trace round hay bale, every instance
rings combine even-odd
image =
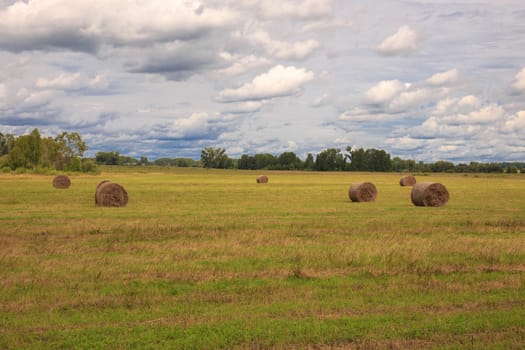
[[[71,183],[71,182],[68,176],[64,175],[58,175],[54,177],[53,182],[53,187],[59,189],[66,189],[70,187]]]
[[[354,202],[370,202],[375,200],[377,196],[377,190],[374,184],[367,182],[356,183],[351,185],[348,192],[349,198]]]
[[[259,175],[256,180],[258,184],[259,183],[268,183],[268,177],[265,175]]]
[[[411,195],[411,199],[414,205],[419,206],[439,207],[444,205],[448,202],[449,198],[449,194],[447,190],[443,184],[437,183],[426,182],[416,184],[412,189]]]
[[[400,184],[400,186],[414,186],[416,183],[416,178],[412,175],[406,175],[402,177],[399,182]]]
[[[100,182],[98,184],[96,188],[96,191],[98,191],[99,187],[103,184],[111,181],[109,179],[105,179]]]
[[[99,205],[97,195],[98,190],[101,185],[105,183],[110,182],[110,180],[106,179],[105,179],[98,183],[97,187],[96,185],[95,196],[95,204],[98,205]]]
[[[128,195],[125,189],[119,184],[107,181],[98,185],[95,195],[95,204],[99,206],[110,207],[122,207],[127,205],[128,201]]]

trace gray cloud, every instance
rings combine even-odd
[[[222,59],[217,51],[201,48],[197,49],[193,48],[189,44],[161,46],[151,49],[145,56],[138,56],[138,62],[128,63],[129,71],[133,73],[148,73],[164,75],[169,79],[176,80],[183,80],[206,69],[215,68],[221,68],[225,66]]]
[[[129,2],[124,9],[121,2],[116,0],[94,0],[88,3],[81,0],[53,1],[38,0],[27,2],[18,1],[0,12],[0,47],[11,51],[34,50],[57,48],[77,51],[96,52],[102,45],[117,46],[148,46],[152,42],[166,42],[178,40],[190,40],[200,36],[207,31],[227,25],[236,18],[236,14],[230,10],[207,8],[194,1],[178,2],[169,2],[154,0],[141,4]]]

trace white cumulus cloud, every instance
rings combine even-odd
[[[295,0],[263,0],[260,4],[260,15],[265,18],[293,17],[301,19],[309,19],[322,17],[330,15],[333,10],[332,0],[303,0],[299,3]]]
[[[236,89],[226,89],[220,92],[220,99],[225,102],[234,101],[257,100],[263,100],[278,97],[288,96],[297,93],[303,85],[314,78],[314,73],[303,68],[297,68],[293,66],[286,67],[279,65],[274,67],[267,72],[255,77],[251,82],[247,83]]]
[[[515,79],[513,85],[513,87],[517,90],[521,91],[525,91],[525,68],[523,68],[520,72],[516,74]]]
[[[249,70],[270,64],[270,60],[252,55],[244,56],[227,52],[221,52],[220,57],[230,65],[226,68],[219,70],[219,73],[229,75],[236,75],[241,74]]]
[[[414,90],[401,92],[390,104],[389,107],[392,110],[400,110],[402,111],[416,106],[423,103],[429,99],[432,95],[432,91],[425,89],[416,89]]]
[[[376,49],[379,54],[387,56],[406,54],[410,53],[417,50],[418,44],[418,36],[415,30],[405,24],[404,26],[400,27],[396,33],[390,36],[385,39],[378,45]]]
[[[464,124],[483,124],[495,122],[501,120],[505,114],[505,110],[500,106],[495,104],[491,104],[478,110],[473,111],[467,114],[460,114],[447,116],[442,118],[441,120],[446,123],[451,125]]]
[[[324,93],[324,94],[314,99],[312,106],[316,107],[320,107],[325,105],[329,103],[330,97],[327,93]]]
[[[523,132],[524,129],[525,131],[525,111],[519,111],[513,116],[507,120],[504,126],[504,131],[511,132]]]
[[[434,117],[430,117],[419,126],[413,128],[411,131],[414,137],[433,138],[444,138],[448,139],[459,138],[470,138],[479,133],[483,129],[478,125],[470,125],[466,124],[457,125],[449,124],[444,120]]]
[[[104,88],[108,86],[107,78],[103,75],[98,75],[93,78],[89,78],[81,73],[62,73],[55,78],[48,79],[44,78],[39,78],[36,83],[37,87],[42,89],[63,90],[76,90],[86,88],[94,89],[99,88]]]
[[[237,114],[252,113],[259,111],[264,105],[264,101],[244,101],[246,102],[241,102],[233,105],[225,110],[224,112],[229,113]]]
[[[368,90],[365,94],[365,98],[367,102],[378,104],[384,103],[389,101],[403,91],[407,87],[401,81],[397,80],[390,80],[386,81],[382,81],[377,84]]]
[[[424,144],[424,141],[420,139],[415,139],[408,135],[398,138],[390,138],[386,140],[385,139],[385,143],[394,149],[399,150],[413,150],[421,148]]]
[[[473,95],[469,95],[465,96],[458,101],[458,106],[463,107],[477,107],[481,104],[481,100],[477,97]]]
[[[193,113],[189,118],[178,119],[173,122],[175,132],[181,135],[186,135],[190,134],[193,135],[197,133],[201,133],[207,129],[208,121],[209,117],[208,113],[203,112],[199,113]]]
[[[437,73],[431,76],[426,82],[431,85],[438,86],[451,84],[456,83],[459,79],[459,71],[456,69],[452,69],[445,72],[439,73]]]
[[[319,42],[313,39],[292,43],[285,42],[272,39],[267,32],[261,31],[257,31],[247,36],[251,41],[262,45],[267,53],[272,56],[279,59],[291,59],[302,60],[308,56],[316,49],[320,46]]]
[[[461,98],[456,98],[448,97],[438,101],[435,108],[432,112],[432,114],[437,115],[442,115],[454,113],[468,113],[472,111],[472,110],[481,106],[481,100],[477,97],[473,95],[468,95]]]

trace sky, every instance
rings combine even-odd
[[[86,155],[91,156],[100,151],[117,151],[126,156],[199,158],[204,147],[224,148],[232,159],[245,154],[294,152],[304,159],[308,153],[316,154],[327,148],[359,147],[384,149],[393,156],[424,161],[448,160],[454,162],[525,161],[525,0],[200,0],[0,0],[0,132],[23,135],[38,127],[43,136],[55,136],[64,131],[80,133],[90,148]]]

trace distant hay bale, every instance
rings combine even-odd
[[[367,182],[356,183],[351,185],[348,192],[349,198],[354,202],[370,202],[375,200],[377,196],[377,190],[374,184]]]
[[[443,184],[437,183],[426,182],[416,184],[412,189],[411,195],[411,199],[414,205],[419,206],[439,207],[444,205],[448,202],[449,198],[449,193]]]
[[[97,206],[110,207],[123,207],[127,205],[128,201],[128,195],[126,191],[120,184],[114,183],[108,180],[103,180],[97,187],[95,195],[95,203]]]
[[[268,183],[268,177],[265,175],[259,175],[256,180],[258,184],[259,183]]]
[[[406,175],[402,177],[399,182],[400,184],[400,186],[414,186],[416,183],[416,178],[412,175]]]
[[[71,183],[71,182],[68,176],[64,175],[58,175],[54,177],[53,182],[53,187],[59,189],[66,189],[70,187]]]

